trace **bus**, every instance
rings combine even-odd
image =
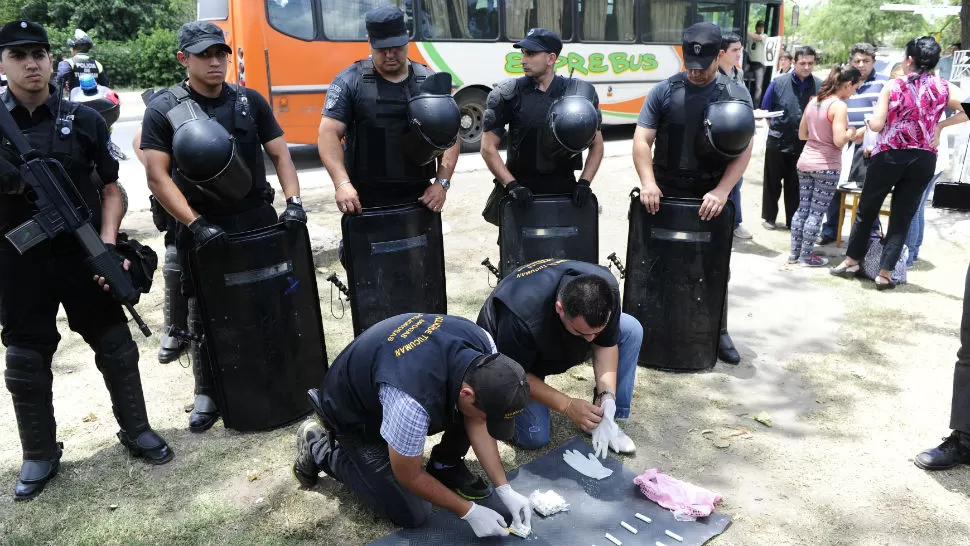
[[[557,62],[557,73],[586,79],[598,92],[604,124],[634,124],[644,99],[652,85],[682,70],[681,44],[684,27],[705,20],[739,33],[746,42],[746,32],[759,19],[767,23],[769,65],[776,65],[783,27],[782,0],[197,0],[198,19],[212,21],[225,31],[235,69],[229,69],[229,80],[266,95],[289,143],[314,144],[328,86],[336,75],[357,60],[369,56],[363,15],[372,8],[391,5],[404,10],[411,41],[408,57],[437,71],[452,73],[454,95],[462,114],[460,136],[463,151],[477,151],[482,133],[486,96],[497,82],[522,75],[520,52],[512,47],[532,27],[550,28],[563,38],[564,48]],[[765,73],[766,89],[773,66]]]

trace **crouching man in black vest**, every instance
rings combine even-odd
[[[321,423],[315,418],[306,421],[297,433],[298,454],[293,473],[306,488],[315,484],[321,470],[354,490],[365,504],[397,525],[415,528],[429,517],[432,503],[446,508],[468,522],[478,537],[508,535],[504,518],[496,512],[451,492],[472,476],[462,459],[471,445],[505,506],[511,511],[514,526],[530,526],[531,503],[509,486],[498,452],[496,439],[507,440],[512,437],[515,415],[523,410],[529,396],[529,384],[520,365],[497,351],[488,333],[467,319],[445,315],[409,314],[388,318],[365,331],[347,346],[331,365],[321,389],[311,389],[310,396]],[[421,467],[426,437],[444,431],[443,440],[433,449],[426,471]]]
[[[720,215],[734,186],[740,179],[751,157],[750,140],[754,130],[751,98],[746,89],[731,78],[719,73],[717,60],[722,38],[720,29],[712,23],[696,23],[684,31],[683,52],[686,71],[674,75],[652,88],[642,108],[634,138],[633,159],[642,185],[640,198],[649,213],[654,214],[659,210],[661,197],[695,198],[703,201],[698,214],[706,221]],[[728,363],[738,364],[740,357],[727,330],[727,306],[725,302],[717,357]],[[723,103],[724,108],[713,108],[716,103]],[[738,102],[745,104],[742,108],[736,108]]]

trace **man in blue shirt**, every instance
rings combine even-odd
[[[881,92],[888,80],[886,76],[876,73],[874,69],[875,57],[875,48],[869,43],[856,43],[850,51],[850,63],[860,71],[864,82],[852,97],[847,100],[849,128],[864,127],[866,116],[871,115]],[[858,131],[856,140],[850,145],[855,146],[849,180],[860,184],[864,183],[865,169],[865,151],[862,145],[865,131]],[[829,244],[835,240],[840,206],[840,200],[837,195],[830,204],[826,213],[827,217],[818,244]]]

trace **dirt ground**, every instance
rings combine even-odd
[[[639,368],[632,418],[623,425],[639,447],[624,463],[637,472],[652,467],[718,492],[724,499],[717,509],[735,517],[732,526],[711,545],[967,544],[970,531],[970,466],[933,474],[916,469],[911,459],[947,433],[952,372],[958,341],[964,276],[969,258],[970,215],[927,209],[926,241],[908,284],[890,292],[876,292],[871,282],[836,280],[825,269],[809,270],[785,265],[789,233],[760,228],[763,135],[742,189],[745,223],[755,239],[735,242],[730,293],[730,329],[744,359],[739,366],[719,364],[707,373],[673,374]],[[131,459],[117,442],[110,403],[89,349],[59,321],[64,336],[54,362],[58,439],[66,443],[61,473],[35,502],[14,505],[10,495],[22,458],[11,403],[0,404],[0,530],[3,544],[119,544],[274,543],[361,544],[394,530],[361,505],[344,487],[325,476],[313,490],[301,490],[291,475],[296,424],[268,433],[242,434],[217,426],[203,435],[189,434],[184,406],[191,401],[192,372],[177,363],[158,365],[156,355],[162,323],[161,271],[155,288],[138,306],[156,335],[148,340],[135,333],[152,425],[175,447],[176,460],[159,468]],[[479,264],[486,255],[497,263],[496,231],[479,214],[491,185],[478,157],[463,156],[443,215],[451,231],[445,236],[450,313],[473,318],[494,281]],[[600,248],[601,264],[612,251],[625,257],[628,195],[635,182],[627,139],[608,142],[608,156],[593,185],[602,206]],[[326,176],[308,155],[300,163],[311,223],[339,232],[339,219]],[[341,310],[323,276],[330,269],[346,278],[338,263],[321,268],[318,281],[329,355],[332,359],[352,337],[350,315],[335,319]],[[554,385],[575,396],[586,396],[593,373],[587,364],[551,380]],[[133,211],[122,226],[147,240],[161,253],[162,244],[145,211]],[[546,452],[517,450],[501,444],[502,461],[511,469]],[[577,429],[554,415],[552,446],[572,437]],[[770,417],[771,427],[753,420],[758,413]]]

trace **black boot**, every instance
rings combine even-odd
[[[426,465],[426,472],[447,487],[453,490],[461,496],[470,500],[478,500],[483,499],[491,495],[492,489],[488,482],[481,476],[473,473],[467,468],[464,459],[448,464],[437,462],[431,458]]]
[[[197,342],[192,342],[190,352],[195,382],[195,395],[194,406],[189,419],[189,431],[194,432],[203,432],[211,428],[219,418],[219,412],[215,399],[215,389],[206,352]],[[201,337],[203,333],[202,320],[197,298],[191,296],[188,300],[188,325],[190,333]]]
[[[56,424],[53,413],[51,360],[34,350],[12,346],[7,348],[5,382],[13,401],[23,452],[23,462],[20,475],[14,490],[14,501],[24,501],[32,499],[42,492],[47,483],[57,474],[63,446],[56,442]]]
[[[147,416],[143,391],[138,368],[138,351],[126,325],[121,324],[111,328],[98,343],[95,359],[98,369],[101,371],[112,401],[114,414],[121,429],[117,435],[120,441],[129,451],[132,456],[141,458],[147,463],[155,465],[165,464],[173,459],[174,453],[162,437],[151,429]]]
[[[726,289],[725,294],[725,300],[722,312],[722,317],[721,328],[717,352],[718,358],[728,364],[738,364],[741,358],[727,330],[728,326],[728,297]]]
[[[163,275],[165,286],[164,308],[165,330],[166,334],[162,335],[158,357],[158,361],[163,364],[178,360],[188,349],[190,345],[186,342],[167,335],[170,326],[174,325],[183,330],[187,330],[187,298],[182,294],[181,271],[176,248],[173,244],[166,246],[165,262],[163,268]]]
[[[943,470],[952,468],[962,464],[970,464],[970,435],[959,431],[953,431],[949,437],[945,438],[942,444],[934,448],[926,450],[918,454],[914,460],[915,466],[925,470]]]
[[[293,473],[303,487],[310,488],[316,484],[321,469],[314,457],[314,446],[319,442],[328,442],[326,430],[315,418],[311,417],[303,422],[297,432],[297,455],[293,467]],[[316,446],[318,449],[322,446]]]

